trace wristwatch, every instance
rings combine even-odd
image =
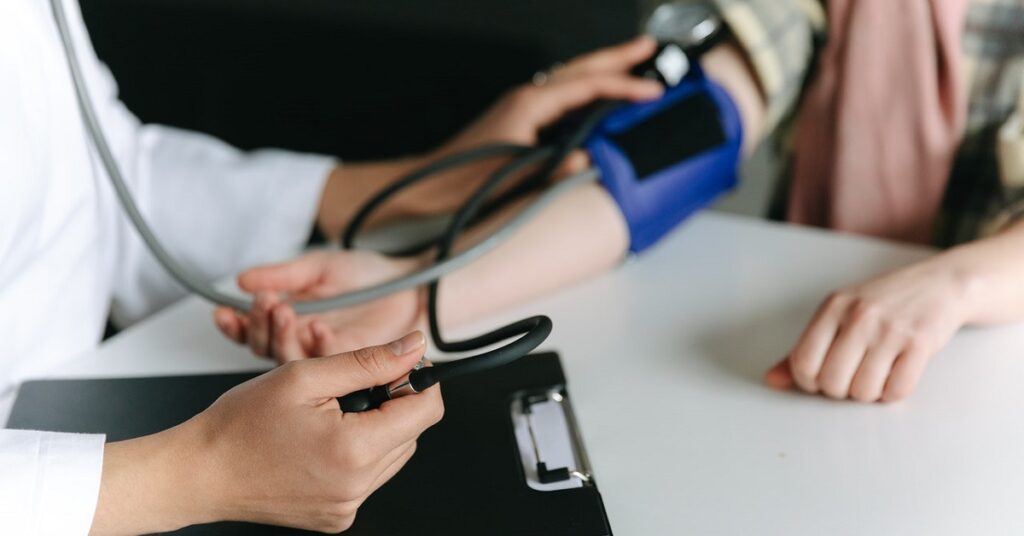
[[[708,2],[675,1],[659,5],[652,13],[645,26],[646,33],[654,37],[659,45],[657,52],[651,59],[634,69],[634,73],[640,76],[658,79],[670,87],[677,85],[689,70],[691,62],[698,60],[700,56],[722,40],[724,34],[722,21],[717,12]]]

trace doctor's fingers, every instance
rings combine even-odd
[[[518,89],[512,95],[511,105],[523,115],[528,123],[540,126],[549,125],[562,118],[566,113],[580,108],[598,99],[635,101],[652,100],[661,96],[665,88],[657,81],[641,79],[624,74],[595,74],[558,82],[539,87],[528,85]]]
[[[411,441],[395,449],[386,456],[378,466],[377,476],[368,491],[367,496],[371,495],[385,483],[391,479],[411,459],[417,448],[417,441]]]
[[[374,466],[365,467],[355,473],[349,471],[366,457],[359,453],[342,452],[338,453],[338,458],[346,468],[347,478],[341,480],[340,485],[343,491],[339,490],[347,498],[336,505],[333,509],[339,517],[328,526],[327,532],[345,531],[354,524],[359,509],[366,500],[388,481],[406,464],[416,451],[416,443],[401,446],[390,452]]]
[[[656,50],[658,44],[651,36],[640,36],[629,41],[582,55],[570,61],[564,66],[555,70],[551,76],[556,80],[597,73],[624,73],[636,65],[650,58]]]
[[[398,446],[415,440],[426,430],[441,420],[444,414],[444,408],[439,386],[435,385],[419,393],[401,397],[386,402],[378,409],[360,413],[346,413],[342,414],[343,428],[349,432],[353,429],[359,429],[361,443],[379,452],[393,449]],[[349,428],[348,423],[353,423],[354,428]]]
[[[361,478],[361,484],[349,481],[348,485],[358,485],[355,497],[343,503],[344,509],[349,513],[343,525],[349,526],[353,523],[358,511],[366,499],[402,469],[415,452],[417,443],[412,442],[394,449],[367,474]],[[347,457],[344,453],[342,459]]]

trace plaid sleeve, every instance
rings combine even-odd
[[[770,133],[793,108],[799,96],[805,76],[814,52],[814,32],[824,30],[824,12],[820,3],[814,0],[712,0],[721,16],[740,45],[744,48],[755,71],[767,108],[765,131]]]
[[[1008,188],[1024,188],[1024,88],[1022,86],[1016,109],[1000,129],[997,136],[997,158],[999,162],[1000,175],[1003,185]]]
[[[957,237],[967,239],[993,234],[1024,220],[1024,41],[1021,37],[1024,26],[1024,3],[1019,0],[972,0],[965,25],[963,46],[965,65],[969,80],[969,103],[965,136],[958,157],[972,158],[976,164],[964,169],[965,180],[970,180],[973,188],[987,194],[976,206],[968,204],[959,216],[965,229]]]
[[[982,228],[980,234],[984,236],[996,233],[1024,219],[1024,88],[1022,86],[1016,109],[999,129],[996,138],[996,156],[1000,181],[1004,193],[997,209]]]

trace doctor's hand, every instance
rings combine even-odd
[[[397,178],[438,159],[470,148],[493,143],[536,144],[542,130],[554,124],[571,112],[600,99],[635,101],[652,100],[662,96],[663,88],[659,82],[629,75],[631,68],[647,59],[656,51],[656,43],[651,37],[641,37],[631,41],[583,55],[548,73],[541,83],[526,83],[507,92],[484,113],[448,142],[425,154],[387,162],[342,164],[333,171],[322,196],[317,218],[319,228],[330,239],[337,238],[344,227],[363,203]],[[504,161],[496,158],[464,166],[403,190],[376,212],[368,221],[369,227],[391,221],[420,216],[428,216],[452,212]],[[577,173],[590,164],[584,151],[576,150],[555,173],[556,177]]]
[[[890,402],[905,398],[914,390],[928,362],[968,320],[967,284],[957,269],[940,256],[876,278],[833,294],[821,305],[788,356],[766,373],[765,380],[770,386],[783,389],[795,386],[809,393],[821,393],[835,399],[851,399],[863,402]]]
[[[298,359],[327,355],[381,343],[415,329],[422,329],[425,325],[425,297],[420,289],[409,289],[358,306],[316,314],[297,316],[289,303],[325,297],[361,288],[406,274],[419,267],[419,260],[389,257],[366,250],[322,251],[310,253],[291,261],[258,267],[245,271],[238,276],[238,285],[244,290],[254,294],[255,306],[247,313],[240,313],[225,307],[217,307],[214,312],[215,323],[224,335],[238,343],[248,345],[256,355],[271,357],[282,363]]]
[[[142,438],[106,445],[99,501],[92,529],[93,534],[161,532],[192,524],[228,520],[272,524],[333,533],[347,529],[366,498],[399,471],[415,452],[418,435],[441,419],[444,410],[438,387],[384,403],[379,409],[360,413],[342,413],[335,397],[396,380],[408,373],[422,356],[426,347],[423,333],[415,332],[387,345],[362,349],[356,352],[290,363],[235,387],[194,418],[172,429]]]
[[[442,154],[485,143],[504,142],[532,145],[537,143],[541,131],[557,122],[571,112],[598,100],[618,100],[639,101],[657,99],[663,92],[663,87],[659,82],[632,76],[629,71],[638,64],[650,58],[656,50],[656,41],[647,35],[625,43],[584,54],[542,75],[536,80],[509,91],[476,120],[441,149]],[[567,171],[572,172],[582,170],[588,163],[584,153],[580,150],[567,165]]]

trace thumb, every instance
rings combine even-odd
[[[309,394],[314,398],[343,396],[355,391],[389,383],[409,373],[424,354],[426,347],[425,337],[422,332],[416,331],[388,344],[368,347],[350,352],[304,361],[303,364],[308,364],[306,372],[311,379],[312,389]]]
[[[766,372],[764,378],[765,383],[770,387],[775,389],[784,390],[792,388],[795,383],[789,367],[789,362],[788,357],[782,360]]]
[[[264,265],[247,270],[239,274],[237,281],[240,288],[249,293],[264,290],[283,292],[297,292],[315,284],[321,280],[327,261],[323,255],[313,253],[288,262]]]

